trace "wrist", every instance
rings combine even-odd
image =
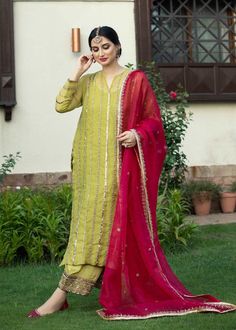
[[[79,71],[75,71],[69,78],[70,81],[73,81],[78,82],[83,73],[83,71],[82,73],[79,69]]]

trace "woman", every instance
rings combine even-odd
[[[184,288],[171,270],[163,254],[158,240],[155,214],[158,182],[166,152],[165,139],[158,105],[154,94],[143,72],[139,70],[131,71],[119,65],[118,60],[121,54],[121,44],[115,31],[109,27],[97,27],[89,35],[89,44],[92,54],[80,56],[75,70],[58,95],[56,107],[57,112],[66,112],[84,105],[74,139],[72,164],[73,202],[69,243],[62,264],[65,268],[59,286],[48,300],[36,310],[29,313],[28,317],[39,317],[68,307],[66,297],[67,291],[83,295],[89,294],[92,288],[102,282],[100,301],[104,308],[97,313],[105,319],[122,319],[145,318],[166,315],[179,315],[202,311],[212,311],[221,313],[236,309],[235,305],[224,303],[209,295],[194,296]],[[102,71],[84,75],[94,61],[102,65]]]

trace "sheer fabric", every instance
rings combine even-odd
[[[120,112],[118,116],[118,122],[119,132],[132,129],[137,139],[137,145],[133,148],[120,148],[118,163],[119,177],[119,187],[115,215],[113,224],[100,297],[100,303],[104,308],[97,313],[102,317],[109,320],[147,318],[168,315],[180,315],[195,312],[209,311],[222,313],[236,309],[235,305],[221,302],[211,295],[204,295],[194,296],[185,288],[172,271],[163,253],[158,240],[156,220],[156,209],[158,182],[166,152],[166,146],[159,108],[154,94],[144,73],[138,70],[130,73],[124,86]]]

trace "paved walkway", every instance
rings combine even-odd
[[[210,214],[206,216],[198,216],[194,215],[188,216],[188,219],[192,220],[198,224],[201,225],[217,224],[221,224],[236,223],[236,212],[232,213],[218,213]]]

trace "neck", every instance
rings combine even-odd
[[[119,65],[120,64],[116,61],[115,61],[108,66],[103,66],[102,70],[105,74],[106,75],[111,75],[115,74],[123,69],[123,67]]]

